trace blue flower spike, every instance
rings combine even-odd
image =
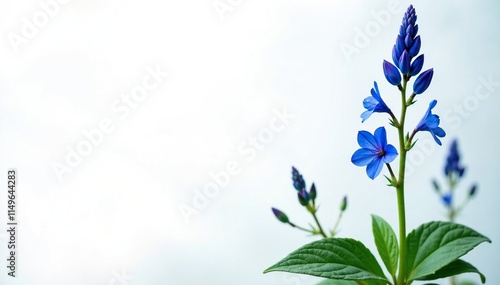
[[[446,134],[444,130],[438,126],[440,122],[439,116],[431,113],[432,109],[436,106],[438,100],[433,100],[429,105],[428,109],[421,120],[418,124],[413,133],[420,131],[426,131],[430,132],[433,138],[438,145],[443,145],[439,139],[445,137]]]
[[[366,131],[359,131],[357,140],[361,148],[352,155],[351,162],[357,166],[367,166],[366,171],[369,178],[374,179],[380,174],[384,163],[390,163],[397,157],[398,153],[396,149],[393,145],[387,144],[387,135],[384,127],[380,127],[375,130],[374,135]]]
[[[418,26],[416,23],[417,18],[414,7],[410,5],[404,15],[402,21],[398,35],[392,53],[392,58],[394,63],[408,81],[411,76],[416,76],[422,68],[423,64],[423,57],[421,57],[417,63],[415,58],[419,53],[421,46],[421,36],[417,36],[418,30]]]
[[[383,71],[386,78],[389,83],[395,86],[400,86],[401,82],[401,75],[397,67],[385,60],[384,59],[383,66]]]
[[[458,143],[456,139],[454,139],[450,147],[449,153],[446,160],[446,163],[444,171],[446,176],[449,176],[454,174],[458,177],[462,177],[464,175],[465,171],[465,167],[461,166],[460,163],[460,155],[458,151]]]
[[[414,83],[413,90],[414,94],[420,94],[426,91],[430,84],[432,80],[433,74],[433,70],[432,68],[430,69],[425,71],[418,76]]]
[[[374,88],[371,89],[371,92],[372,96],[370,96],[364,99],[363,104],[363,105],[366,110],[361,114],[362,122],[366,121],[374,112],[383,113],[387,113],[391,114],[391,110],[390,109],[382,99],[378,88],[378,84],[374,81]]]
[[[300,192],[301,190],[305,188],[305,181],[302,176],[296,168],[292,166],[292,178],[293,184],[295,189]]]

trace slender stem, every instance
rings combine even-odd
[[[405,208],[404,191],[406,155],[407,153],[404,132],[404,126],[405,122],[407,105],[406,102],[406,89],[407,81],[405,78],[401,89],[402,105],[400,122],[398,129],[400,152],[400,156],[399,173],[398,182],[396,187],[398,208],[399,224],[399,242],[400,250],[399,267],[397,285],[405,285],[406,283],[405,277],[406,273],[406,253],[407,249],[406,242],[406,221]]]
[[[457,215],[461,210],[462,206],[466,203],[464,202],[461,206],[457,207],[453,207],[453,195],[455,190],[456,184],[456,182],[453,176],[453,172],[450,172],[449,177],[449,192],[452,198],[452,199],[448,208],[448,218],[450,222],[455,222],[455,219]],[[456,276],[451,276],[449,280],[450,280],[450,285],[455,285],[457,281]]]
[[[450,280],[450,284],[453,285],[457,284],[456,283],[456,276],[451,276]]]
[[[410,147],[412,143],[414,137],[417,132],[414,130],[410,136],[407,143],[407,146]]]
[[[392,111],[389,110],[389,115],[390,115],[395,127],[398,128],[399,126],[399,122],[395,116]]]
[[[396,181],[396,177],[392,169],[392,168],[389,163],[386,163],[386,165],[390,173],[391,177],[391,178],[394,184]]]
[[[325,238],[327,238],[327,236],[324,231],[318,219],[317,220],[316,212],[315,208],[311,213],[317,225],[321,235]]]
[[[288,224],[293,227],[313,234],[315,233],[311,230],[298,226],[291,222],[288,223]]]
[[[333,228],[332,229],[331,233],[332,233],[331,237],[334,237],[336,231],[339,225],[340,221],[342,217],[343,211],[340,211],[336,221]]]

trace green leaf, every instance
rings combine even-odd
[[[433,280],[452,276],[457,275],[464,273],[475,273],[479,274],[482,283],[484,284],[486,280],[485,276],[480,272],[474,266],[467,262],[460,259],[458,259],[440,269],[433,274],[418,278],[418,280]]]
[[[449,222],[430,222],[420,226],[409,234],[407,240],[407,266],[406,275],[408,282],[434,273],[467,253],[482,242],[491,242],[488,238],[465,226]]]
[[[331,279],[354,280],[377,280],[376,284],[383,284],[388,283],[380,266],[370,251],[360,242],[356,240],[348,238],[325,238],[306,245],[289,254],[289,255],[274,265],[264,271],[264,273],[276,271],[280,271],[304,274]]]
[[[341,280],[326,279],[316,284],[317,285],[357,285],[357,283],[355,281]]]
[[[395,234],[393,230],[389,224],[385,220],[378,216],[372,214],[372,228],[376,246],[379,253],[387,269],[392,276],[395,276],[397,270],[398,264],[399,251],[397,239]]]

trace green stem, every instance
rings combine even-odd
[[[317,220],[316,211],[314,208],[312,212],[311,210],[311,213],[319,229],[321,235],[325,238],[327,238],[327,236],[324,231],[318,219]]]
[[[336,221],[333,228],[331,232],[331,237],[334,237],[338,227],[343,214],[343,211],[340,211]]]
[[[465,203],[464,203],[460,206],[456,208],[453,205],[453,200],[452,200],[448,210],[448,218],[450,222],[455,222],[455,219],[457,215],[461,210],[461,209]],[[449,178],[449,192],[452,197],[453,197],[455,189],[457,183],[454,178],[452,173],[450,173]],[[455,285],[457,281],[456,276],[451,276],[449,280],[450,280],[450,285]]]
[[[291,222],[288,222],[289,225],[295,228],[308,232],[312,234],[313,234],[315,233],[311,230],[301,227],[296,225]]]
[[[407,106],[406,101],[406,90],[407,80],[404,78],[401,90],[402,102],[401,117],[399,123],[398,130],[400,154],[399,174],[398,181],[396,188],[397,194],[398,211],[399,221],[399,244],[400,248],[399,267],[397,285],[405,285],[406,283],[405,277],[406,273],[406,253],[407,249],[406,242],[406,225],[405,204],[404,193],[406,154],[407,154],[404,130]]]

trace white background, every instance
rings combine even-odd
[[[340,225],[340,236],[358,238],[376,253],[371,233],[370,213],[385,217],[397,230],[396,197],[381,175],[372,182],[362,168],[352,165],[349,158],[358,147],[356,139],[357,130],[370,130],[386,125],[389,143],[397,144],[395,129],[388,126],[386,115],[376,114],[361,125],[362,103],[376,80],[386,104],[398,111],[398,91],[383,78],[382,61],[391,59],[391,52],[407,2],[403,1],[279,1],[221,0],[189,1],[75,0],[50,6],[48,17],[42,5],[49,2],[2,0],[0,4],[0,169],[18,168],[19,182],[18,277],[6,276],[6,189],[0,196],[0,284],[131,284],[315,284],[317,278],[280,273],[262,274],[263,270],[293,250],[316,239],[277,222],[269,208],[274,206],[284,210],[293,221],[306,227],[311,219],[299,204],[289,176],[292,164],[302,172],[309,186],[314,180],[319,191],[320,217],[326,227],[332,227],[341,198],[348,194],[350,204]],[[407,182],[408,231],[427,221],[444,219],[445,211],[430,185],[431,178],[443,180],[444,161],[452,138],[457,138],[467,172],[456,199],[461,202],[473,181],[479,183],[478,194],[457,220],[494,240],[492,244],[483,244],[464,258],[485,273],[489,284],[500,284],[498,254],[500,247],[498,176],[499,104],[499,2],[493,1],[415,1],[426,68],[435,68],[433,83],[408,112],[408,130],[417,124],[432,98],[439,101],[435,109],[447,134],[439,148],[427,133],[418,133],[419,143],[409,158],[411,167]],[[140,87],[150,68],[170,73],[137,101],[127,116],[111,107],[123,105],[121,97]],[[111,130],[98,139],[85,155],[68,167],[67,156],[81,144],[90,145],[83,132],[97,129],[102,119],[111,123]],[[206,199],[198,197],[214,181],[211,174],[221,172],[234,160],[240,173],[230,176],[230,182]],[[280,131],[269,134],[269,125],[284,108],[294,117]],[[249,138],[260,135],[267,139],[258,150],[250,147]],[[179,209],[188,206],[197,211],[183,216]],[[6,173],[0,181],[6,186]]]

